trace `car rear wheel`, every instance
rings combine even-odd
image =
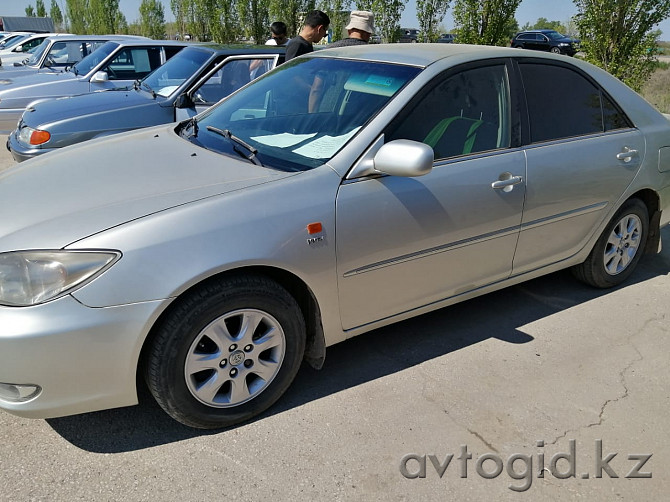
[[[595,287],[604,288],[616,286],[628,278],[638,263],[644,251],[648,234],[649,218],[646,206],[638,199],[631,199],[624,204],[615,215],[599,238],[585,262],[572,268],[575,276],[580,280]]]
[[[225,427],[247,420],[267,409],[283,394],[295,377],[303,357],[305,342],[305,326],[301,311],[293,297],[277,283],[261,276],[241,276],[203,285],[181,300],[160,324],[150,349],[145,370],[145,376],[149,389],[162,408],[174,419],[188,426],[206,429]]]

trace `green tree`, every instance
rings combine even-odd
[[[121,13],[119,7],[119,0],[88,0],[88,4],[89,24],[87,28],[87,33],[102,34],[109,34],[118,33],[123,30],[120,29],[122,23],[121,18],[125,23],[125,19]]]
[[[231,43],[237,41],[242,35],[242,31],[235,2],[224,0],[218,0],[213,11],[215,16],[210,19],[210,31],[212,40],[223,43]]]
[[[157,0],[142,0],[139,8],[140,18],[139,22],[141,35],[156,39],[163,39],[165,32],[165,28],[164,9],[162,3]]]
[[[63,14],[56,0],[51,0],[49,15],[52,19],[55,25],[56,31],[63,31],[64,27],[64,19]]]
[[[554,30],[561,33],[565,33],[567,31],[564,25],[559,21],[551,21],[543,17],[537,19],[536,23],[531,26],[528,22],[528,28],[524,29],[549,29]]]
[[[66,4],[65,8],[67,17],[69,21],[69,31],[74,34],[87,34],[88,20],[88,0],[66,0]]]
[[[264,43],[269,24],[268,6],[269,0],[238,0],[237,2],[239,17],[244,28],[245,36],[254,40],[258,44]]]
[[[511,21],[514,17],[521,0],[455,0],[453,15],[459,42],[463,43],[487,45],[496,45],[503,46],[509,43],[508,29]]]
[[[655,69],[656,59],[655,57],[660,31],[652,31],[656,25],[670,16],[670,0],[574,0],[578,11],[576,22],[582,42],[582,50],[585,54],[585,59],[601,67],[634,89],[639,90]]]
[[[322,0],[317,8],[327,13],[330,19],[330,29],[332,33],[331,43],[332,42],[348,37],[345,28],[349,21],[349,9],[351,2],[350,0]]]
[[[35,17],[35,11],[32,5],[28,5],[25,9],[25,12],[26,16],[31,17]]]
[[[305,12],[309,11],[307,0],[268,0],[269,22],[282,21],[287,25],[287,33],[289,37],[295,37],[299,32],[302,26],[302,20]]]
[[[377,32],[381,37],[384,42],[395,42],[399,39],[400,18],[408,0],[358,0],[357,5],[358,9],[370,11],[375,14],[375,25]]]
[[[43,0],[36,0],[36,4],[35,8],[37,17],[46,17],[47,14],[45,6]]]
[[[417,18],[421,32],[421,37],[423,42],[436,42],[440,34],[439,27],[441,22],[445,16],[449,6],[449,0],[417,0]]]

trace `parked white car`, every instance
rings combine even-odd
[[[14,62],[20,62],[30,57],[31,55],[30,51],[36,49],[46,38],[66,35],[67,34],[51,33],[40,33],[38,34],[33,34],[28,36],[17,44],[5,49],[0,50],[0,65],[5,66],[12,66]]]

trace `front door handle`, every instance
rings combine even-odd
[[[504,192],[508,192],[512,190],[514,186],[523,182],[523,176],[515,176],[510,173],[506,172],[501,175],[499,180],[496,181],[491,184],[491,188],[498,190],[503,190]]]
[[[622,161],[626,163],[630,162],[634,156],[638,154],[638,150],[627,148],[629,147],[624,147],[622,152],[618,153],[616,156],[617,159]]]

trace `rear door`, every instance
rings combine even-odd
[[[535,59],[526,62],[520,61],[519,67],[524,85],[530,127],[526,128],[527,186],[526,199],[518,248],[514,260],[514,273],[520,273],[568,258],[581,250],[634,178],[640,167],[645,154],[644,138],[610,97],[593,81],[574,67],[556,62]]]

